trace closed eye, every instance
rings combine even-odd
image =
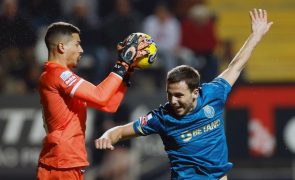
[[[76,45],[77,47],[81,45],[81,41],[77,41]]]
[[[167,95],[168,93],[168,97],[173,97],[173,96],[177,98],[180,98],[184,96],[185,95],[181,93],[177,93],[173,94],[168,92]]]

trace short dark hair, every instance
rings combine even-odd
[[[76,33],[80,34],[80,29],[77,27],[69,23],[63,22],[57,22],[50,24],[47,29],[47,31],[45,37],[45,43],[49,51],[50,47],[50,45],[54,39],[61,35],[64,36],[70,36],[74,33]]]
[[[167,73],[167,82],[168,84],[177,83],[181,81],[185,81],[185,82],[188,86],[188,88],[192,91],[195,89],[199,88],[200,84],[200,75],[198,71],[192,67],[185,65],[181,65],[174,68]]]

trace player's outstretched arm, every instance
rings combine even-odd
[[[273,23],[274,22],[268,22],[267,14],[267,10],[257,9],[259,10],[255,9],[251,11],[250,12],[250,17],[252,21],[252,32],[242,47],[230,63],[227,69],[220,74],[220,77],[224,78],[230,85],[234,84],[238,78],[241,72],[244,68],[252,53],[257,44],[259,43],[262,38],[268,31]]]
[[[138,136],[135,132],[133,128],[133,122],[132,122],[122,126],[117,126],[112,128],[107,131],[99,138],[94,141],[96,149],[102,149],[100,150],[108,149],[113,150],[114,148],[114,146],[113,145],[122,140],[128,139],[133,137],[137,137]]]

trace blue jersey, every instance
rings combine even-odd
[[[171,179],[218,179],[225,175],[232,167],[232,163],[228,162],[228,152],[225,134],[224,126],[223,111],[227,96],[231,89],[230,83],[221,78],[215,78],[211,83],[202,83],[197,100],[197,105],[193,112],[180,117],[174,116],[169,104],[168,103],[149,113],[145,116],[141,117],[134,122],[133,127],[135,131],[138,135],[145,136],[151,134],[159,134],[162,140],[170,161],[171,167]]]

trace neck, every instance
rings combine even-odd
[[[48,56],[48,60],[49,62],[53,62],[61,65],[64,67],[68,68],[68,67],[65,60],[61,57],[57,56],[55,56],[51,54],[51,55]]]
[[[196,98],[193,103],[191,108],[190,112],[194,111],[195,107],[196,109],[197,103],[197,98]]]

